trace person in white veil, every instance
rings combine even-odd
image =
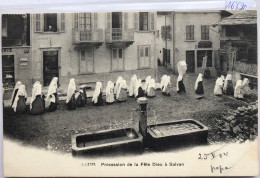
[[[57,109],[58,99],[58,95],[57,91],[58,87],[58,77],[53,77],[53,78],[49,86],[47,95],[45,101],[45,107],[48,108],[49,111],[55,111]]]
[[[177,79],[176,90],[177,88],[177,93],[179,93],[179,94],[183,92],[186,92],[186,90],[183,80],[183,75],[179,74]]]
[[[228,95],[233,95],[234,94],[234,90],[232,80],[232,75],[228,74],[226,77],[225,82],[224,80],[223,92],[227,94]]]
[[[95,90],[93,94],[92,101],[95,106],[98,106],[103,105],[102,90],[102,84],[101,82],[97,82],[96,85],[96,86]]]
[[[216,81],[214,90],[214,94],[217,96],[221,96],[222,95],[222,91],[224,83],[224,77],[222,74],[221,77],[219,77]]]
[[[244,78],[242,82],[241,94],[242,93],[244,95],[249,95],[251,91],[251,90],[249,86],[249,82],[248,78]]]
[[[127,87],[126,80],[121,80],[117,93],[116,97],[117,101],[121,102],[126,101],[127,97]]]
[[[20,85],[19,87],[13,103],[12,107],[14,111],[14,112],[19,113],[25,113],[26,111],[27,106],[26,108],[27,93],[25,89],[25,85]]]
[[[86,87],[87,86],[84,85],[80,86],[79,92],[78,90],[75,94],[75,98],[77,107],[82,107],[86,106],[87,102],[87,98]]]
[[[112,81],[108,81],[106,88],[106,103],[108,104],[112,104],[114,101],[114,83]]]
[[[142,87],[142,84],[141,79],[138,79],[135,89],[135,97],[139,97],[137,98],[142,97],[146,96],[144,95],[144,91]]]
[[[149,92],[147,91],[149,83],[150,83],[151,77],[152,76],[147,76],[145,80],[146,81],[145,86],[145,93]]]
[[[19,80],[16,84],[12,93],[11,100],[11,107],[13,105],[15,98],[17,94],[19,88],[22,84],[21,80],[20,82]]]
[[[114,90],[114,94],[116,94],[120,84],[121,80],[122,80],[124,79],[120,76],[119,76],[115,84]]]
[[[186,74],[187,66],[186,62],[184,61],[179,61],[177,67],[179,76],[180,75],[185,75]]]
[[[165,80],[167,77],[167,75],[163,75],[161,79],[160,87],[162,91],[163,89]]]
[[[67,95],[66,103],[69,110],[75,110],[76,108],[76,102],[75,98],[76,88],[75,79],[73,78],[71,78],[68,86]]]
[[[147,90],[147,96],[150,97],[155,97],[155,79],[151,79],[148,85]]]
[[[45,105],[44,96],[42,94],[42,86],[39,81],[36,81],[34,85],[33,86],[32,91],[32,95],[30,105],[30,110],[31,114],[35,115],[44,113],[45,109]]]
[[[135,87],[137,83],[137,76],[134,74],[131,79],[130,81],[129,90],[129,96],[132,97],[135,95]]]
[[[162,93],[163,95],[170,96],[170,86],[171,88],[170,76],[167,76],[165,79],[163,88]]]
[[[238,80],[236,83],[235,89],[234,92],[234,97],[238,99],[242,99],[243,97],[243,93],[242,95],[241,88],[243,87],[242,82],[242,80]]]
[[[203,76],[200,72],[196,80],[195,85],[195,93],[198,94],[204,94],[203,80]]]

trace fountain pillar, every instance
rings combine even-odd
[[[139,131],[144,138],[147,136],[147,109],[148,99],[145,97],[141,97],[137,99],[137,101],[140,107],[140,111],[139,124]]]

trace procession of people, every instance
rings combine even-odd
[[[156,88],[156,80],[150,76],[148,76],[144,79],[138,79],[136,73],[131,77],[128,88],[126,80],[121,76],[119,76],[114,84],[111,80],[107,82],[105,93],[105,104],[113,104],[115,101],[120,102],[126,102],[128,97],[133,97],[137,98],[146,96],[150,98],[157,96],[155,90],[161,90],[163,96],[170,96],[172,88],[171,77],[167,75],[163,75],[160,82]],[[46,97],[42,92],[42,84],[38,81],[35,82],[32,89],[32,95],[30,103],[30,113],[35,115],[44,113],[46,111],[52,112],[56,110],[59,103],[58,90],[58,77],[54,77],[50,83]],[[222,74],[219,78],[217,78],[214,89],[214,94],[217,96],[222,96],[223,94],[232,95],[238,99],[242,99],[245,94],[250,92],[249,84],[249,80],[245,78],[236,82],[235,86],[233,88],[232,75],[228,74],[225,78]],[[87,99],[86,86],[80,86],[78,90],[74,78],[71,78],[68,87],[67,92],[66,103],[68,110],[74,110],[78,107],[84,107],[87,103]],[[11,106],[15,113],[26,113],[26,108],[27,95],[25,87],[22,82],[18,81],[14,88],[11,99]],[[177,66],[178,74],[176,85],[176,90],[178,94],[185,93],[186,89],[184,83],[184,76],[186,75],[187,65],[185,61],[180,61]],[[103,96],[103,88],[101,82],[96,82],[95,89],[92,98],[92,104],[95,106],[99,106],[104,105]],[[194,92],[198,95],[202,96],[204,94],[203,79],[203,74],[199,73],[195,83]]]

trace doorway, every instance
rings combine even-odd
[[[112,12],[112,40],[122,40],[122,13],[120,12]]]
[[[2,58],[2,78],[3,86],[5,89],[12,88],[15,86],[15,80],[14,63],[14,55],[3,55]]]
[[[187,68],[187,72],[192,73],[196,72],[195,71],[195,52],[193,51],[186,51],[186,58]]]
[[[58,51],[43,51],[43,80],[44,86],[48,86],[50,83],[53,77],[59,77],[58,62]]]

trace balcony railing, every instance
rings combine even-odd
[[[76,43],[93,43],[104,42],[103,33],[103,29],[77,29],[79,30],[73,29],[73,42]]]
[[[106,39],[105,37],[106,42],[125,41],[134,41],[134,29],[129,29],[115,28],[109,29],[107,28],[105,32]]]

